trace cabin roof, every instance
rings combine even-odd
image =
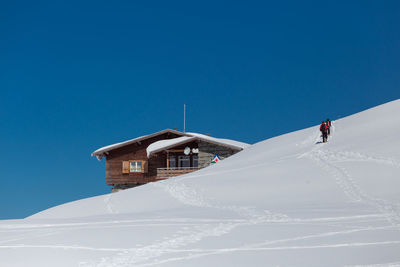
[[[195,137],[187,136],[182,136],[184,137],[172,138],[174,139],[161,140],[153,143],[148,146],[146,150],[147,152],[147,157],[150,157],[150,155],[158,152],[173,147],[190,142],[196,140],[196,138]]]
[[[191,142],[196,140],[200,140],[206,142],[230,148],[234,150],[241,150],[249,146],[249,144],[244,143],[228,139],[224,139],[216,138],[201,134],[195,133],[185,133],[189,136],[180,137],[167,140],[161,140],[153,143],[148,146],[146,150],[147,152],[147,157],[150,157],[151,155],[164,150],[180,145]]]
[[[147,135],[136,138],[122,142],[103,147],[98,149],[91,154],[92,156],[96,156],[100,161],[107,152],[134,143],[169,132],[180,136],[180,137],[164,140],[157,141],[148,146],[147,151],[147,155],[148,157],[152,154],[172,147],[190,142],[196,140],[200,140],[211,143],[231,148],[235,150],[241,150],[249,146],[249,144],[233,140],[217,138],[197,133],[185,133],[169,129],[168,129],[148,135]]]
[[[184,133],[174,130],[170,129],[166,129],[152,134],[146,135],[132,139],[118,143],[117,143],[103,147],[100,148],[96,150],[90,155],[95,156],[100,160],[101,160],[105,153],[109,152],[110,151],[127,145],[139,142],[143,140],[157,136],[166,133],[172,133],[183,136],[185,135]]]
[[[245,143],[234,140],[228,139],[218,138],[212,137],[208,135],[201,134],[199,133],[187,132],[186,134],[190,136],[196,137],[201,140],[230,147],[234,149],[238,149],[241,150],[250,146],[250,144]]]

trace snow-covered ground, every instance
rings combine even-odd
[[[260,142],[231,157],[212,166],[194,173],[112,194],[82,200],[55,207],[25,219],[0,222],[0,266],[79,266],[83,267],[96,266],[192,266],[302,266],[306,267],[317,266],[400,266],[400,140],[400,101],[398,100],[333,122],[332,136],[327,144],[321,143],[317,126]]]

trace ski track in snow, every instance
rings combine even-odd
[[[150,245],[121,251],[117,255],[110,257],[103,257],[100,262],[81,262],[80,267],[94,266],[98,267],[109,266],[148,266],[157,265],[168,262],[222,253],[245,250],[307,249],[329,247],[357,246],[370,245],[395,244],[400,243],[396,241],[361,243],[331,244],[323,244],[312,246],[295,246],[271,247],[271,245],[293,241],[327,237],[334,235],[343,235],[363,231],[368,231],[389,228],[387,227],[368,227],[316,234],[276,240],[270,240],[257,244],[252,244],[245,247],[209,250],[199,249],[188,250],[183,248],[190,244],[198,242],[208,237],[216,237],[224,235],[241,226],[265,223],[316,223],[348,220],[348,217],[301,219],[293,219],[284,214],[277,214],[266,211],[259,211],[252,207],[226,206],[213,203],[210,199],[206,199],[198,189],[188,187],[183,181],[185,179],[177,179],[167,183],[163,182],[153,183],[155,187],[160,187],[174,198],[186,205],[203,208],[210,208],[231,211],[240,216],[241,220],[234,222],[225,222],[201,224],[181,230],[178,234],[161,241],[157,241]],[[392,224],[397,225],[400,217],[397,213],[394,205],[386,201],[370,197],[358,186],[346,170],[334,164],[343,161],[365,161],[399,167],[398,163],[392,159],[361,154],[354,152],[337,152],[322,150],[321,146],[314,146],[320,139],[319,133],[311,136],[301,143],[301,146],[312,145],[311,150],[302,156],[309,158],[316,162],[324,169],[335,177],[336,181],[346,194],[354,201],[363,201],[377,208]],[[169,257],[163,260],[158,259],[165,253],[181,253],[183,252],[191,254],[178,257]],[[113,212],[109,198],[105,201],[110,212]],[[360,215],[359,218],[378,217],[378,215]],[[335,130],[333,125],[331,140]],[[244,168],[254,168],[254,166],[248,166]],[[191,179],[197,175],[190,175]]]
[[[400,168],[400,163],[395,160],[396,159],[384,157],[372,155],[366,155],[359,152],[344,151],[340,151],[324,150],[325,154],[326,152],[326,157],[330,159],[328,160],[333,163],[346,162],[350,161],[353,162],[369,162],[386,165],[398,168]]]
[[[398,226],[400,231],[400,204],[368,195],[357,183],[346,169],[338,165],[337,163],[354,161],[359,162],[371,162],[400,168],[400,164],[391,158],[380,157],[369,155],[364,155],[358,152],[340,151],[335,151],[324,149],[324,146],[315,146],[314,148],[298,157],[299,158],[308,158],[312,160],[329,173],[335,178],[337,184],[341,187],[344,192],[352,201],[365,203],[376,208],[380,212],[385,215],[388,221],[393,225]],[[305,141],[309,142],[310,138],[316,136],[311,136]],[[335,131],[333,127],[331,138]]]
[[[187,186],[183,180],[203,175],[189,175],[181,179],[177,179],[166,182],[151,183],[156,187],[160,187],[172,197],[186,205],[201,208],[207,208],[232,212],[239,217],[231,219],[205,218],[201,219],[183,218],[115,221],[42,224],[6,225],[0,225],[0,231],[11,229],[22,234],[0,242],[0,249],[25,249],[29,248],[46,249],[83,250],[113,253],[111,256],[104,256],[97,261],[83,261],[79,262],[79,267],[106,267],[151,266],[225,253],[252,251],[290,250],[373,246],[400,245],[400,240],[391,240],[371,242],[323,243],[324,238],[334,236],[341,236],[368,231],[399,229],[400,223],[400,205],[389,201],[373,197],[365,193],[346,169],[337,164],[341,162],[370,162],[400,168],[400,164],[393,159],[374,155],[365,155],[357,152],[347,151],[334,151],[326,149],[324,145],[314,145],[320,141],[319,133],[311,135],[297,146],[310,147],[309,151],[297,157],[310,159],[332,176],[343,191],[352,201],[365,203],[375,208],[379,214],[374,214],[317,218],[291,218],[285,214],[275,213],[246,206],[230,206],[218,204],[211,200],[206,198],[204,193],[197,189]],[[176,225],[182,227],[168,236],[163,236],[161,240],[156,240],[151,244],[133,248],[113,248],[58,244],[54,245],[5,244],[10,242],[19,241],[37,236],[52,235],[64,230],[90,228],[125,227],[144,226],[161,226]],[[319,225],[340,227],[342,230],[302,235],[286,238],[265,241],[236,247],[208,249],[198,248],[187,248],[188,245],[197,243],[207,238],[218,237],[228,234],[239,227],[254,225],[267,225],[276,224],[291,225],[296,224]],[[363,227],[352,224],[356,222],[368,222],[379,221],[383,219],[388,220],[392,225]],[[400,262],[366,265],[349,265],[346,267],[400,267]],[[112,214],[117,212],[112,203],[112,193],[103,198],[108,213]],[[318,244],[310,245],[290,245],[285,243],[302,240],[316,240]],[[268,165],[269,163],[260,164],[221,172],[222,173]],[[31,231],[39,228],[41,233],[34,232],[34,235],[25,235],[26,231]],[[330,140],[336,131],[333,125]],[[344,223],[351,223],[348,229]]]
[[[111,201],[112,198],[112,194],[109,194],[105,196],[103,200],[106,205],[107,211],[111,214],[117,213],[116,212],[114,208]]]
[[[186,205],[204,208],[212,208],[222,210],[231,211],[239,215],[245,221],[202,225],[180,232],[180,236],[172,238],[137,249],[123,251],[116,256],[103,258],[99,263],[80,263],[82,267],[94,266],[98,267],[109,266],[147,266],[158,265],[165,262],[175,261],[221,253],[252,250],[307,249],[332,247],[363,246],[391,244],[400,244],[400,241],[392,241],[361,243],[329,244],[323,244],[312,246],[296,246],[270,247],[270,245],[294,241],[326,237],[336,235],[343,235],[363,231],[369,231],[383,229],[388,229],[388,227],[368,227],[316,234],[278,240],[271,240],[258,244],[252,244],[240,248],[216,249],[211,251],[201,250],[191,250],[179,249],[189,244],[198,242],[207,237],[215,237],[227,234],[236,228],[241,226],[265,223],[271,223],[330,222],[350,219],[346,217],[323,218],[305,219],[293,219],[284,214],[272,213],[268,211],[258,211],[252,207],[230,206],[219,205],[204,197],[202,193],[184,184],[182,179],[177,179],[173,181],[156,183],[152,185],[162,188],[174,198]],[[395,161],[380,157],[364,156],[359,153],[345,152],[334,153],[313,147],[308,153],[302,155],[315,161],[328,172],[333,174],[338,184],[353,201],[363,201],[375,207],[393,224],[397,226],[400,218],[395,207],[392,203],[366,195],[355,182],[346,170],[331,163],[333,157],[336,162],[353,160],[374,162],[399,167]],[[192,254],[180,257],[170,257],[165,260],[158,260],[164,253],[190,252]],[[317,142],[319,135],[313,135],[301,144]],[[379,217],[379,215],[361,215],[356,217]]]
[[[189,229],[180,232],[179,236],[170,238],[163,241],[157,241],[151,245],[136,249],[125,251],[114,257],[103,258],[100,262],[94,263],[81,263],[81,266],[87,267],[92,266],[100,267],[107,266],[137,266],[148,266],[144,262],[157,258],[170,251],[190,244],[198,242],[208,237],[216,237],[227,234],[237,227],[242,226],[270,222],[283,222],[291,220],[288,216],[281,214],[274,214],[268,211],[258,211],[252,207],[228,206],[213,204],[198,191],[185,185],[182,181],[176,180],[174,181],[153,183],[152,186],[161,187],[174,198],[186,205],[204,208],[210,208],[231,211],[239,215],[243,219],[236,222],[226,222],[222,221],[218,223],[211,224],[197,225]],[[142,263],[146,265],[139,265]]]
[[[361,201],[373,206],[378,209],[381,213],[385,214],[390,222],[394,225],[400,226],[400,206],[398,203],[394,203],[387,200],[382,199],[370,196],[364,191],[362,189],[352,177],[346,169],[335,164],[330,161],[330,153],[320,150],[312,156],[318,163],[322,163],[323,167],[331,172],[335,178],[337,182],[343,189],[348,196],[354,201]]]

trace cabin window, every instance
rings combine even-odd
[[[169,167],[171,168],[175,168],[176,166],[176,158],[174,156],[170,156],[169,159]]]
[[[130,172],[142,172],[142,161],[130,161]]]
[[[192,158],[193,162],[193,166],[191,166],[197,168],[198,166],[198,156],[193,156]]]
[[[126,174],[133,173],[147,173],[148,171],[148,161],[140,160],[134,160],[130,161],[123,161],[122,164],[122,173]]]
[[[178,159],[178,167],[190,167],[190,156],[179,156]]]

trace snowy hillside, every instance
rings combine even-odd
[[[317,126],[260,142],[217,164],[194,173],[112,194],[82,200],[55,207],[22,220],[0,221],[0,266],[82,266],[175,266],[253,266],[400,266],[400,140],[400,100],[398,100],[333,122],[332,136],[327,144],[321,144]]]

